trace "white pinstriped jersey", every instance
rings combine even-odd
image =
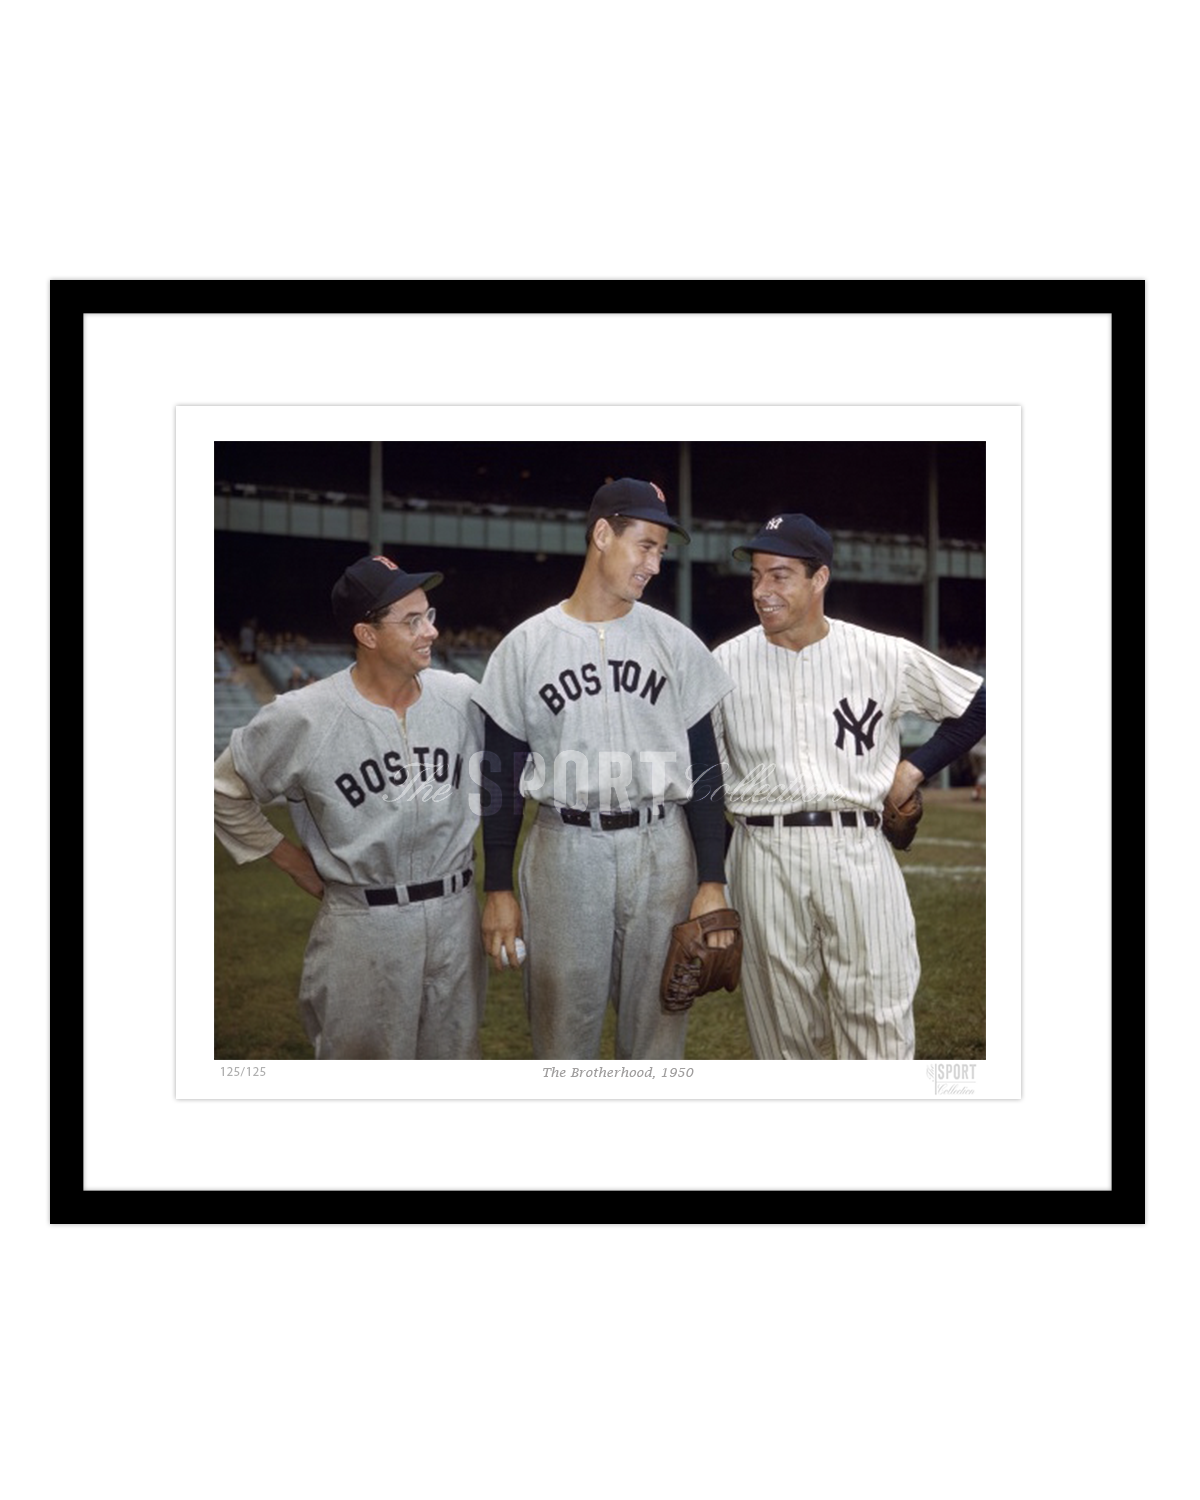
[[[760,815],[843,808],[881,809],[900,758],[899,719],[911,712],[936,722],[963,714],[983,680],[975,674],[950,664],[909,641],[829,618],[826,637],[798,651],[772,644],[759,625],[716,648],[714,656],[734,680],[734,690],[718,704],[713,714],[724,774],[726,806],[732,813]]]

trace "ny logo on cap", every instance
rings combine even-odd
[[[767,531],[772,531],[779,528],[782,522],[782,516],[776,516],[767,523],[764,529]]]
[[[376,556],[371,559],[380,563],[392,570],[398,571],[398,567],[396,563],[388,558],[383,556]]]

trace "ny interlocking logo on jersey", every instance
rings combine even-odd
[[[833,717],[838,726],[838,732],[834,748],[843,749],[847,731],[854,735],[856,755],[862,756],[865,750],[874,749],[876,727],[883,715],[874,698],[869,698],[861,716],[855,716],[847,699],[843,697],[833,712]]]

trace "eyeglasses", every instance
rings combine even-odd
[[[404,626],[414,636],[418,635],[422,622],[427,622],[430,626],[434,625],[437,612],[436,607],[432,607],[423,612],[419,612],[403,617],[388,617],[378,618],[369,622],[379,626],[385,624],[392,623]]]

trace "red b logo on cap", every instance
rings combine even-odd
[[[651,486],[654,490],[659,501],[665,506],[666,504],[665,495],[659,486],[655,482],[650,482]]]
[[[393,571],[398,571],[398,566],[391,560],[383,556],[375,556],[372,560],[377,561]]]

